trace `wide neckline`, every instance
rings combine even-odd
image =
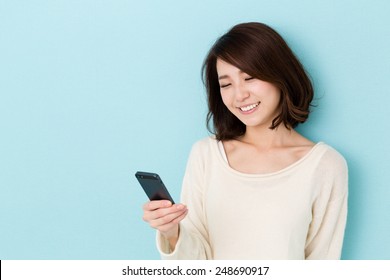
[[[225,169],[234,174],[238,175],[242,177],[253,178],[263,178],[277,176],[281,175],[288,172],[292,170],[300,165],[313,155],[314,153],[320,146],[325,145],[325,143],[321,141],[316,143],[305,155],[296,161],[289,165],[277,171],[265,173],[245,173],[237,170],[231,167],[229,163],[225,158],[227,159],[227,155],[222,142],[214,139],[215,143],[215,147],[218,153],[218,158],[220,162],[224,167]]]

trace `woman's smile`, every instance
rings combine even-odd
[[[261,103],[260,101],[252,104],[251,104],[240,107],[237,108],[243,113],[248,114],[254,112],[260,104]]]
[[[244,72],[235,66],[221,59],[217,59],[216,65],[220,86],[220,93],[224,104],[232,114],[236,116],[244,125],[251,127],[263,127],[268,129],[272,125],[272,121],[278,116],[280,109],[280,89],[272,83],[258,79]]]

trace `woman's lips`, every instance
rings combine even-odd
[[[258,103],[255,103],[248,105],[240,107],[237,108],[241,109],[239,110],[245,113],[248,113],[252,111],[256,108],[257,108],[260,103],[261,102],[256,102]]]

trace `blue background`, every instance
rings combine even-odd
[[[389,138],[390,68],[390,1],[314,1],[310,0],[280,1],[212,1],[48,0],[22,1],[0,0],[0,259],[159,259],[154,243],[155,233],[142,219],[141,205],[147,200],[133,175],[137,170],[154,171],[160,174],[174,196],[178,200],[187,157],[193,142],[208,135],[205,126],[206,103],[200,72],[202,62],[213,41],[236,23],[258,21],[271,25],[286,39],[312,76],[316,89],[316,100],[318,104],[307,123],[299,128],[300,132],[315,141],[324,141],[338,149],[348,161],[350,173],[349,215],[343,253],[343,259],[390,259],[390,196],[388,164],[390,150],[387,142]]]

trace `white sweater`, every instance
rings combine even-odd
[[[192,148],[183,182],[181,203],[186,204],[189,210],[187,217],[180,223],[180,234],[175,250],[170,253],[168,243],[158,232],[157,237],[157,246],[163,259],[340,259],[346,221],[347,211],[348,176],[346,160],[335,150],[322,142],[317,143],[308,154],[293,164],[277,172],[259,175],[241,173],[231,168],[224,158],[224,152],[218,148],[218,141],[210,137],[197,142]]]

